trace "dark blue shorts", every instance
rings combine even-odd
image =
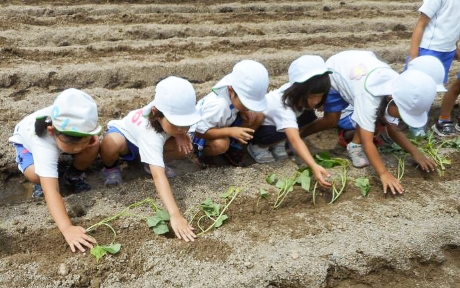
[[[129,151],[129,153],[125,155],[120,155],[120,158],[127,161],[132,161],[136,159],[138,157],[139,153],[139,148],[127,139],[125,136],[118,128],[114,127],[110,127],[105,134],[106,135],[112,133],[117,133],[123,136],[125,139],[127,143]]]

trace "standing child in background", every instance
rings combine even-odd
[[[398,128],[399,118],[403,119],[405,123],[414,127],[421,127],[427,123],[427,115],[436,94],[436,84],[432,78],[423,72],[413,69],[404,72],[400,75],[383,62],[376,58],[372,51],[344,51],[332,56],[326,61],[327,67],[332,70],[331,79],[332,88],[324,107],[325,117],[317,120],[304,129],[316,132],[321,131],[325,127],[329,128],[334,127],[333,120],[338,121],[341,111],[351,104],[354,109],[351,119],[356,123],[356,130],[351,141],[347,146],[348,153],[355,167],[363,167],[371,164],[379,175],[382,183],[384,194],[389,188],[393,195],[397,193],[403,194],[404,189],[400,183],[386,168],[380,157],[373,140],[376,130],[376,126],[385,126],[390,137],[407,152],[411,154],[412,158],[418,163],[423,170],[428,172],[435,169],[435,163],[416,148]]]
[[[455,82],[450,86],[448,90],[445,94],[442,100],[439,117],[437,122],[433,125],[432,129],[437,135],[442,136],[447,136],[456,135],[460,130],[460,117],[457,117],[456,121],[455,126],[451,118],[452,111],[456,100],[460,94],[460,72],[458,72],[457,78]],[[460,62],[460,48],[457,48],[456,53],[455,59]]]
[[[94,239],[86,234],[84,227],[74,226],[67,214],[64,202],[60,194],[58,176],[58,162],[61,153],[67,153],[72,155],[72,163],[65,172],[63,177],[66,184],[72,186],[77,193],[92,189],[85,180],[84,170],[88,168],[97,157],[99,150],[99,135],[101,127],[98,123],[97,105],[91,97],[82,91],[75,89],[67,89],[60,93],[52,105],[29,115],[16,125],[13,136],[8,139],[12,142],[16,150],[18,167],[28,180],[36,184],[33,193],[34,197],[44,197],[51,215],[62,234],[73,252],[78,248],[81,252],[85,252],[84,246],[92,248],[92,243],[95,243]]]
[[[241,162],[244,154],[243,148],[253,136],[254,131],[259,127],[263,120],[263,115],[260,111],[265,110],[267,106],[265,97],[268,87],[269,82],[268,73],[265,67],[261,64],[255,61],[249,60],[244,60],[237,63],[234,67],[232,73],[227,75],[222,79],[212,88],[212,92],[200,100],[196,106],[200,112],[202,120],[189,130],[194,133],[194,137],[193,141],[197,151],[200,164],[204,167],[212,161],[211,157],[223,154],[232,165],[237,166],[243,166]]]
[[[105,185],[117,185],[122,183],[121,170],[118,164],[118,159],[121,158],[127,161],[134,161],[140,154],[140,160],[147,164],[153,179],[158,194],[170,216],[172,228],[178,238],[187,241],[194,241],[195,236],[193,229],[181,213],[176,203],[168,180],[166,175],[164,159],[177,159],[183,157],[192,150],[191,140],[187,132],[190,125],[194,124],[200,120],[199,112],[195,109],[196,97],[193,86],[185,79],[172,76],[159,82],[156,87],[154,100],[141,109],[132,111],[121,120],[113,120],[108,123],[108,130],[101,141],[100,153],[104,166],[102,173],[106,180]]]
[[[421,13],[413,31],[409,50],[408,63],[419,56],[426,55],[431,55],[436,57],[443,63],[445,70],[445,74],[444,83],[447,84],[448,80],[448,73],[456,52],[456,43],[459,39],[460,33],[460,1],[456,0],[424,0],[422,6],[417,10]],[[436,128],[439,134],[448,135],[453,134],[452,123],[450,119],[450,109],[442,110]],[[423,127],[413,127],[412,133],[416,136],[425,134]],[[453,96],[454,91],[447,96],[451,97],[447,101],[445,106],[448,106],[453,98],[456,98],[457,94]]]
[[[303,127],[307,124],[315,120],[316,116],[313,109],[321,107],[325,101],[331,85],[329,77],[330,72],[327,68],[321,56],[305,55],[292,62],[288,70],[289,78],[289,83],[285,84],[278,89],[271,92],[266,95],[268,106],[264,111],[265,119],[262,125],[257,129],[251,142],[247,148],[249,153],[257,163],[269,163],[278,159],[282,159],[288,157],[285,148],[289,144],[296,153],[312,170],[315,177],[321,186],[327,187],[332,185],[323,178],[330,174],[321,166],[316,163],[304,141],[301,137],[299,131],[299,127]]]

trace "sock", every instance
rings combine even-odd
[[[440,115],[438,119],[438,123],[440,124],[441,123],[449,122],[451,121],[451,117],[450,116],[446,116]]]

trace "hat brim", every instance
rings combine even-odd
[[[412,115],[401,109],[398,109],[400,115],[403,121],[408,125],[412,127],[418,128],[423,127],[425,126],[428,120],[428,112],[423,112],[422,114],[418,115]],[[398,105],[398,103],[395,104]]]
[[[332,74],[333,72],[332,70],[328,69],[325,70],[323,69],[315,71],[314,71],[310,73],[305,75],[302,77],[298,79],[297,78],[295,82],[291,82],[291,84],[296,83],[302,83],[308,80],[313,77],[325,74]]]
[[[447,92],[447,90],[443,84],[438,84],[436,87],[436,91],[439,93],[440,92]]]
[[[244,97],[239,97],[240,100],[243,105],[244,106],[251,111],[260,112],[266,110],[268,105],[265,97],[260,101],[255,101],[251,99],[248,99]],[[236,91],[238,95],[238,91]]]
[[[190,126],[200,121],[202,116],[200,114],[196,109],[195,112],[191,114],[183,115],[169,115],[163,112],[164,115],[169,122],[174,125],[179,127],[183,127]]]
[[[99,135],[100,134],[102,130],[102,126],[101,125],[97,125],[97,127],[93,130],[89,132],[82,132],[70,130],[60,129],[57,127],[53,125],[54,128],[61,133],[66,135],[78,137],[86,137],[90,136]]]

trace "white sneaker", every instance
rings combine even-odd
[[[354,167],[361,168],[369,165],[370,163],[367,157],[364,152],[362,145],[350,142],[347,146],[347,151]]]
[[[415,127],[409,127],[410,132],[411,132],[414,137],[419,137],[419,136],[423,137],[426,136],[425,130],[424,127],[417,128]]]
[[[270,152],[268,147],[266,148],[259,147],[258,145],[255,145],[251,143],[246,147],[248,152],[257,163],[270,163],[276,161],[271,152]]]
[[[282,142],[270,147],[271,152],[275,158],[276,160],[280,160],[285,159],[288,157],[285,146],[285,142]]]

